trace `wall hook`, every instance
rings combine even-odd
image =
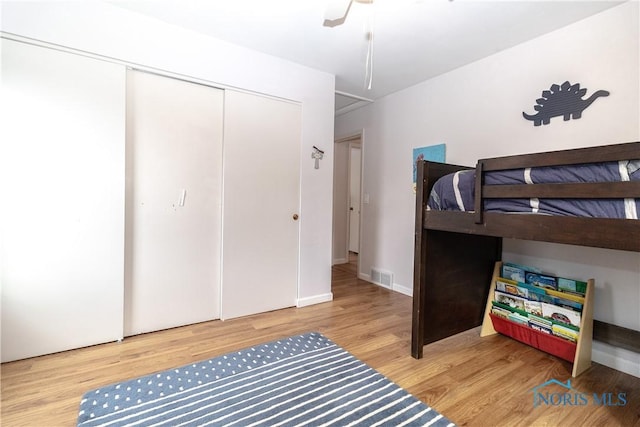
[[[314,167],[315,169],[319,169],[319,160],[323,160],[324,151],[315,146],[313,146],[313,151],[311,155],[311,158],[315,160],[315,164]]]

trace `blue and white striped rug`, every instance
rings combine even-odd
[[[205,361],[111,385],[86,393],[82,398],[77,426],[242,426],[345,426],[349,425],[372,426],[454,426],[450,421],[319,333],[313,332],[257,346]]]

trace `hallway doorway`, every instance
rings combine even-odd
[[[362,224],[361,210],[362,202],[361,198],[362,190],[362,134],[357,134],[345,138],[337,139],[334,144],[333,201],[332,260],[333,265],[350,264],[355,269],[354,273],[357,277],[358,267],[358,255],[361,251],[360,247]]]
[[[354,252],[349,252],[348,262],[340,264],[337,264],[332,267],[332,290],[337,284],[350,283],[348,282],[354,283],[358,281],[357,275],[358,261],[358,254]]]

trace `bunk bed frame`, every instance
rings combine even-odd
[[[640,182],[502,185],[484,185],[484,172],[522,168],[579,164],[634,159],[640,159],[640,142],[611,145],[486,159],[479,160],[476,167],[475,208],[473,213],[467,212],[427,210],[426,206],[431,189],[437,178],[469,167],[423,161],[418,163],[417,180],[412,336],[411,354],[416,359],[422,358],[424,345],[475,327],[482,323],[495,262],[501,260],[502,238],[539,241],[640,252],[640,220],[590,218],[538,215],[517,215],[482,211],[484,199],[494,198],[640,198]],[[640,353],[640,332],[594,320],[593,339]]]

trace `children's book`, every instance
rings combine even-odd
[[[554,324],[552,327],[552,332],[553,334],[558,336],[575,342],[578,338],[578,332],[569,328],[565,327],[561,325]]]
[[[542,309],[542,303],[538,301],[525,300],[524,305],[524,309],[527,313],[539,316],[543,316]]]
[[[551,320],[555,324],[561,324],[570,325],[574,327],[579,328],[581,319],[581,313],[577,312],[573,310],[558,306],[553,304],[541,303],[542,307],[542,315],[546,318]]]
[[[521,310],[525,312],[525,299],[511,294],[504,293],[500,291],[496,290],[495,293],[495,300],[500,303],[508,306],[512,308]]]
[[[525,276],[526,272],[542,273],[541,271],[534,267],[521,265],[519,264],[504,262],[501,269],[501,276],[506,279],[513,280],[519,282],[525,282]]]
[[[568,293],[570,293],[584,297],[586,293],[587,283],[583,281],[576,280],[557,277],[558,290]]]
[[[496,289],[500,291],[518,296],[524,298],[536,301],[543,301],[546,294],[545,290],[525,283],[503,278],[496,278]]]
[[[525,276],[525,283],[531,284],[540,288],[547,289],[556,290],[558,289],[557,280],[555,277],[536,273],[531,273],[527,272]]]
[[[547,334],[551,335],[552,334],[552,330],[551,327],[548,327],[529,321],[529,327],[530,327],[535,330]]]

